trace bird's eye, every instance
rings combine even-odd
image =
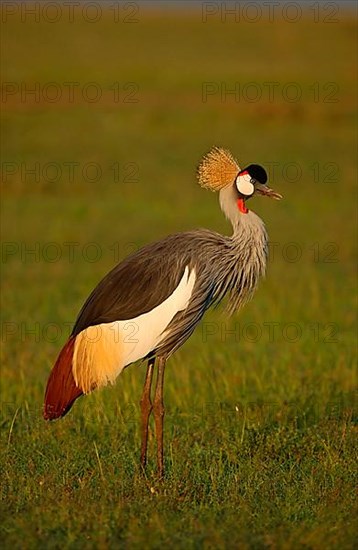
[[[254,185],[256,182],[257,181],[253,178],[251,178],[250,181],[250,183]]]

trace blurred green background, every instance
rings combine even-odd
[[[204,3],[193,9],[167,9],[130,2],[102,5],[96,11],[85,3],[70,12],[61,3],[30,15],[22,5],[2,6],[2,362],[2,539],[4,547],[95,548],[115,547],[154,548],[167,544],[184,548],[353,548],[356,532],[353,519],[355,466],[356,314],[356,24],[353,12],[322,3],[289,22],[279,6],[271,22],[265,12],[253,22],[253,11],[231,16],[222,11],[223,3]],[[231,230],[220,212],[216,195],[200,190],[194,174],[200,158],[213,144],[229,148],[243,165],[256,162],[267,166],[272,187],[284,195],[282,203],[257,198],[250,205],[265,221],[272,244],[268,273],[251,303],[229,320],[220,310],[209,313],[188,343],[168,363],[166,385],[166,481],[157,484],[152,461],[144,479],[139,470],[139,402],[144,367],[131,366],[115,385],[78,401],[67,418],[48,426],[41,419],[42,398],[48,373],[88,292],[114,264],[137,247],[170,233],[202,226],[227,233]]]

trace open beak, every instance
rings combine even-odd
[[[262,195],[272,198],[276,200],[279,200],[283,198],[281,194],[277,193],[266,185],[264,184],[256,183],[256,192]]]

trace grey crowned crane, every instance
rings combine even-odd
[[[220,206],[233,227],[233,235],[228,237],[206,229],[200,229],[171,235],[157,242],[147,245],[126,258],[107,274],[90,295],[81,310],[69,339],[61,351],[49,377],[45,394],[44,419],[51,420],[64,416],[78,397],[113,382],[125,367],[139,360],[149,360],[141,402],[142,428],[141,463],[144,468],[146,463],[149,418],[153,409],[157,441],[157,465],[159,477],[163,477],[163,423],[164,415],[163,394],[164,372],[166,361],[190,336],[208,308],[218,303],[228,294],[228,313],[235,311],[252,296],[260,277],[264,275],[267,255],[267,235],[263,221],[245,205],[256,193],[277,199],[282,197],[266,185],[268,175],[260,165],[252,164],[242,170],[229,151],[214,147],[202,160],[198,169],[198,180],[202,187],[219,192]],[[153,404],[150,398],[154,364],[157,363],[157,377]]]

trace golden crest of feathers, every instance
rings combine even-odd
[[[199,183],[202,187],[213,191],[217,191],[233,183],[237,175],[240,171],[240,168],[237,162],[229,151],[218,147],[214,147],[204,156],[198,168],[197,174]]]

